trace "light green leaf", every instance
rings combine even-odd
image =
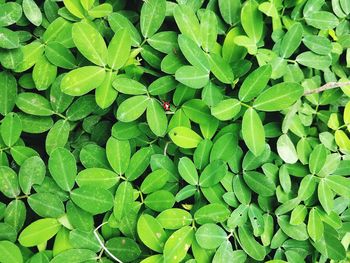
[[[303,34],[303,28],[301,24],[299,23],[295,23],[290,27],[285,35],[282,40],[280,48],[280,56],[283,58],[289,58],[296,50],[299,46],[300,46]]]
[[[61,82],[61,90],[66,94],[73,96],[80,96],[85,94],[96,88],[98,86],[102,84],[105,78],[106,74],[105,70],[103,68],[95,66],[84,66],[71,71],[64,76]]]
[[[140,238],[143,243],[148,247],[157,252],[162,253],[165,242],[167,238],[167,236],[164,230],[161,225],[155,218],[150,215],[146,214],[142,214],[144,215],[141,215],[137,223],[137,231]]]
[[[256,260],[261,261],[264,259],[266,254],[265,249],[262,245],[255,240],[253,235],[252,234],[252,233],[246,225],[243,226],[239,227],[238,228],[238,233],[240,242],[243,249],[249,256]]]
[[[314,27],[318,29],[326,30],[335,28],[339,23],[338,19],[333,13],[325,11],[316,11],[307,15],[305,18],[307,24]]]
[[[141,95],[139,96],[134,96],[127,99],[122,102],[118,108],[116,116],[117,116],[117,119],[123,122],[129,122],[133,121],[137,119],[143,114],[147,107],[150,100],[148,96],[145,96]]]
[[[45,56],[42,56],[37,62],[34,67],[32,77],[36,87],[39,90],[44,90],[48,89],[51,84],[55,81],[57,74],[57,66],[53,65],[47,60]]]
[[[166,12],[166,1],[164,0],[149,0],[144,2],[141,9],[140,20],[140,24],[142,35],[146,38],[148,38],[155,34],[161,26],[165,18]]]
[[[163,137],[165,134],[167,130],[168,125],[168,121],[164,110],[160,104],[159,102],[154,99],[151,99],[148,104],[147,108],[146,115],[147,122],[151,130],[156,136]]]
[[[193,220],[191,214],[185,210],[183,209],[176,208],[172,208],[163,211],[156,217],[157,221],[166,229],[176,230],[191,224]]]
[[[107,60],[108,64],[112,69],[117,70],[121,68],[122,68],[129,58],[130,54],[131,46],[131,38],[129,32],[124,28],[116,32],[116,33],[110,42],[108,48],[108,55]]]
[[[309,161],[309,165],[310,171],[312,174],[319,174],[317,173],[321,170],[325,163],[327,156],[327,152],[328,154],[326,147],[322,144],[318,144],[313,150],[310,155]]]
[[[114,202],[113,214],[118,221],[128,214],[128,212],[132,209],[133,195],[133,189],[132,185],[128,182],[122,182],[118,187],[118,188],[115,195]]]
[[[312,240],[316,242],[320,240],[323,235],[323,223],[320,216],[315,208],[312,208],[309,213],[308,223],[307,226],[307,230],[309,235],[312,239]]]
[[[234,77],[232,69],[230,65],[220,56],[214,53],[213,53],[209,55],[210,69],[216,78],[223,83],[227,84],[231,84],[233,83]]]
[[[171,263],[177,263],[184,259],[189,249],[190,248],[194,238],[194,230],[193,228],[189,226],[185,226],[178,230],[173,233],[168,239],[165,244],[163,252],[164,256],[164,261]]]
[[[12,111],[13,107],[15,106],[17,94],[17,83],[15,78],[9,72],[3,71],[4,72],[0,72],[0,83],[2,83],[2,87],[0,90],[0,114],[5,115]]]
[[[225,241],[227,238],[226,232],[219,226],[215,224],[211,223],[208,223],[203,225],[198,228],[195,234],[196,240],[201,247],[205,249],[215,249],[219,247],[221,243]]]
[[[247,171],[243,173],[243,178],[247,185],[255,192],[261,196],[274,196],[276,187],[273,181],[263,174],[258,172],[252,171]]]
[[[77,188],[70,192],[70,196],[72,201],[81,208],[86,211],[94,215],[104,213],[111,209],[113,206],[113,197],[110,191],[97,186],[84,186]]]
[[[170,174],[168,170],[162,168],[160,169],[154,170],[154,171],[147,175],[145,179],[143,181],[140,187],[140,189],[143,193],[148,194],[156,191],[161,189],[165,186],[168,181],[170,177]]]
[[[307,51],[302,53],[297,56],[296,61],[300,64],[304,66],[313,68],[321,70],[324,70],[330,66],[332,62],[331,56],[330,55],[322,56],[314,53],[310,51]]]
[[[23,11],[26,17],[30,22],[36,26],[40,26],[40,25],[42,22],[42,15],[40,10],[37,4],[32,0],[23,0],[22,5]]]
[[[113,83],[113,87],[118,91],[125,94],[132,95],[140,95],[145,94],[147,93],[147,89],[144,85],[139,82],[135,80],[124,77],[118,77]]]
[[[256,111],[252,108],[249,108],[244,114],[242,122],[242,134],[244,141],[248,147],[250,151],[252,151],[255,156],[258,156],[264,151],[265,147],[265,132],[260,118]]]
[[[248,75],[243,82],[239,90],[239,91],[238,95],[240,100],[246,102],[252,100],[252,99],[260,94],[266,86],[268,82],[270,79],[272,73],[272,69],[271,65],[268,64],[258,68]]]
[[[102,168],[89,168],[83,170],[79,172],[75,179],[79,187],[86,186],[94,186],[98,185],[100,187],[105,189],[109,189],[115,185],[116,185],[119,180],[119,178],[117,174],[109,170]]]
[[[46,218],[44,219],[40,219],[32,223],[23,230],[19,236],[18,240],[21,245],[27,247],[31,247],[39,245],[49,240],[54,236],[55,236],[61,227],[61,225],[56,219],[50,218]]]
[[[181,177],[188,183],[192,185],[197,185],[198,183],[198,173],[194,164],[191,159],[190,159],[187,157],[181,157],[178,164],[178,169]]]
[[[107,3],[103,3],[103,4],[98,5],[89,10],[88,9],[88,13],[91,17],[96,18],[102,18],[107,16],[113,12],[113,6],[111,4]]]
[[[14,49],[19,47],[19,38],[18,33],[9,29],[5,28],[0,28],[0,48],[10,49]]]
[[[262,37],[263,33],[263,18],[261,13],[258,9],[258,3],[254,0],[250,0],[246,1],[242,8],[241,13],[241,20],[242,26],[244,30],[248,36],[250,38],[256,43],[258,43]]]
[[[177,5],[174,9],[173,13],[176,23],[179,28],[181,33],[193,40],[198,45],[196,46],[200,46],[201,43],[200,38],[200,27],[199,22],[193,10],[190,6],[186,5]]]
[[[79,51],[89,60],[93,63],[100,66],[104,66],[107,64],[107,60],[108,54],[106,45],[104,40],[100,33],[92,26],[85,22],[74,23],[72,30],[72,37],[75,44]]]
[[[131,151],[130,144],[128,140],[123,141],[110,137],[107,142],[106,147],[106,153],[108,161],[115,172],[120,175],[124,174],[127,169],[129,165],[131,155]]]
[[[225,205],[221,204],[213,203],[215,204],[210,204],[202,206],[202,207],[195,212],[194,217],[195,221],[199,224],[214,223],[221,223],[227,220],[230,215],[230,211]]]
[[[63,203],[60,198],[56,195],[49,193],[37,193],[30,195],[28,198],[28,203],[31,208],[34,212],[40,216],[45,218],[47,217],[58,218],[64,215],[65,211]]]
[[[290,106],[296,101],[303,95],[304,89],[300,84],[291,82],[283,82],[285,83],[280,83],[273,86],[267,89],[260,94],[254,102],[253,106],[258,110],[265,111],[277,111],[285,109]]]
[[[331,41],[327,38],[323,36],[310,35],[306,35],[303,39],[303,42],[305,45],[307,47],[312,51],[317,54],[322,55],[327,55],[331,53],[332,47]]]
[[[48,163],[48,167],[51,175],[59,187],[65,191],[69,191],[73,188],[77,171],[77,167],[75,158],[73,154],[65,148],[59,147],[51,152]]]
[[[84,10],[80,0],[63,0],[63,2],[65,6],[68,10],[70,13],[79,18],[83,18],[84,16]]]
[[[284,233],[293,239],[300,241],[302,241],[307,240],[309,236],[308,236],[306,224],[304,223],[302,223],[298,225],[292,225],[289,223],[289,219],[288,216],[280,216],[277,220],[280,227]]]
[[[204,87],[209,81],[209,74],[208,72],[198,68],[191,66],[182,66],[176,71],[175,75],[175,79],[181,83],[185,85],[194,89],[200,89]]]
[[[17,174],[10,167],[6,166],[0,166],[0,190],[6,197],[10,198],[14,198],[20,194],[20,190],[18,180]]]
[[[341,196],[348,198],[350,198],[350,180],[349,178],[337,175],[331,175],[333,176],[328,176],[324,179],[328,186],[336,193]]]
[[[215,46],[217,37],[218,25],[217,19],[215,14],[212,10],[206,9],[203,14],[201,18],[200,28],[201,38],[201,44],[204,51],[209,52],[213,50]]]
[[[15,23],[21,18],[22,14],[22,10],[21,5],[15,2],[2,2],[1,8],[0,11],[0,27],[3,27],[8,26]]]
[[[52,64],[65,69],[72,69],[76,67],[77,63],[75,58],[71,51],[62,44],[58,42],[49,42],[47,46],[45,48],[45,55],[47,58]]]
[[[178,146],[184,148],[193,148],[197,147],[199,143],[202,139],[197,133],[193,131],[189,128],[179,126],[181,127],[176,127],[169,131],[169,135],[172,141]]]
[[[199,180],[199,185],[202,187],[208,187],[213,186],[218,183],[223,179],[227,172],[227,165],[221,160],[216,160],[214,161],[213,161],[207,166],[206,167],[201,174]]]
[[[218,3],[220,12],[224,20],[227,24],[232,25],[236,24],[240,19],[241,3],[240,1],[232,0],[219,0]]]
[[[24,194],[30,194],[32,186],[36,184],[40,185],[43,181],[45,177],[46,172],[46,168],[45,164],[41,158],[37,156],[33,156],[25,160],[21,166],[19,172],[19,184]]]
[[[17,263],[21,263],[23,262],[23,258],[20,250],[17,246],[11,242],[6,240],[2,240],[1,242],[0,240],[0,261],[4,263],[12,263],[16,262]]]

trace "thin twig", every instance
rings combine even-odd
[[[101,224],[94,230],[94,234],[100,245],[105,252],[113,259],[117,262],[120,263],[124,263],[116,257],[106,248],[104,244],[100,238],[98,234],[98,230],[104,225],[108,223],[109,222],[105,222]]]
[[[316,89],[309,90],[304,92],[304,96],[308,95],[313,94],[319,93],[324,91],[341,87],[348,86],[350,85],[350,81],[346,81],[348,82],[331,82],[327,83],[320,87]]]

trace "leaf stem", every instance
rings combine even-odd
[[[324,91],[341,87],[348,86],[350,85],[350,81],[346,81],[348,82],[331,82],[327,83],[320,87],[316,89],[310,90],[304,92],[304,96],[308,95],[313,94],[319,93]]]
[[[243,106],[244,106],[248,108],[252,108],[252,106],[245,103],[241,101],[240,100],[240,104]]]

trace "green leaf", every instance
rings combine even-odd
[[[225,22],[230,25],[234,25],[236,23],[240,20],[241,3],[240,1],[230,0],[218,0],[220,12]]]
[[[70,196],[72,201],[81,208],[86,211],[94,215],[104,213],[109,210],[113,207],[113,197],[110,191],[104,189],[100,187],[92,186],[84,186],[77,188],[70,192]]]
[[[125,94],[132,95],[142,95],[147,93],[147,88],[142,84],[135,80],[123,77],[118,77],[113,83],[113,87],[118,91]]]
[[[90,250],[86,249],[67,249],[69,250],[65,250],[53,258],[50,262],[55,263],[62,263],[67,262],[67,260],[71,261],[72,262],[82,262],[88,260],[94,260],[96,257],[96,253]]]
[[[329,55],[324,56],[316,54],[312,52],[308,51],[302,53],[297,56],[296,61],[300,64],[304,66],[313,68],[315,69],[324,70],[330,66],[332,62],[331,56]]]
[[[247,1],[246,1],[242,8],[241,13],[241,20],[242,26],[244,30],[250,39],[252,39],[257,44],[262,37],[263,33],[263,18],[261,13],[258,9],[258,3],[254,0],[249,0]]]
[[[198,45],[196,46],[200,46],[200,27],[199,22],[193,10],[187,5],[177,5],[174,9],[173,13],[176,23],[179,28],[181,33],[194,41]]]
[[[45,48],[45,55],[50,62],[54,65],[65,69],[72,69],[76,67],[77,63],[75,58],[71,51],[62,44],[58,42],[49,42]]]
[[[136,179],[144,173],[150,163],[150,159],[152,155],[154,152],[153,148],[149,147],[144,147],[140,149],[132,156],[132,157],[130,161],[129,166],[125,173],[126,178],[130,181],[132,181]]]
[[[242,262],[243,258],[241,259],[237,258],[237,255],[236,257],[232,248],[232,245],[230,241],[224,241],[217,250],[215,254],[212,262],[214,263],[225,262],[230,262],[228,261],[234,260],[234,262]],[[244,252],[242,254],[244,255],[246,259],[246,256]],[[234,251],[237,252],[239,251]]]
[[[174,89],[177,85],[178,84],[176,80],[175,80],[173,76],[165,76],[157,79],[150,84],[148,88],[150,94],[153,95],[158,95],[165,94],[169,92]]]
[[[138,96],[134,96],[127,99],[122,102],[119,107],[116,115],[118,120],[122,121],[123,122],[129,122],[133,121],[137,119],[143,114],[146,109],[148,105],[150,100],[148,96],[145,96],[142,95]]]
[[[160,190],[150,194],[145,198],[144,202],[147,207],[155,211],[160,212],[170,208],[174,206],[175,200],[174,196],[171,192],[164,190]]]
[[[192,185],[197,185],[198,183],[199,178],[198,177],[198,173],[194,164],[191,159],[190,159],[187,157],[181,157],[178,164],[178,169],[181,177],[188,183]]]
[[[6,166],[0,166],[0,190],[6,197],[10,198],[14,198],[20,194],[20,190],[17,175],[12,169]]]
[[[140,187],[140,189],[143,193],[148,194],[154,192],[163,188],[168,181],[170,177],[170,172],[165,169],[157,169],[146,176],[146,177],[143,181]]]
[[[287,134],[284,134],[280,136],[277,141],[277,152],[284,162],[292,164],[297,162],[298,160],[297,152],[293,143]]]
[[[133,200],[133,189],[132,185],[128,182],[122,182],[118,187],[118,188],[115,195],[114,202],[113,214],[117,220],[119,220],[123,218],[123,217],[127,215],[128,211],[130,211]]]
[[[315,176],[314,176],[310,174],[304,177],[301,182],[298,191],[298,198],[301,200],[305,200],[311,197],[315,190],[317,185],[316,182]]]
[[[177,38],[178,37],[177,32],[171,31],[164,31],[155,34],[147,39],[147,43],[153,48],[163,53],[168,54],[174,54],[173,51],[178,49]]]
[[[129,32],[125,29],[120,29],[114,36],[110,42],[108,48],[108,55],[107,60],[108,64],[112,69],[117,70],[121,68],[122,68],[129,58],[130,54],[131,46],[131,38]]]
[[[46,138],[45,145],[46,152],[50,155],[52,151],[59,147],[64,147],[68,140],[69,135],[70,131],[70,126],[68,121],[62,120],[58,120],[53,126],[48,133]]]
[[[178,146],[184,148],[196,148],[202,139],[198,134],[189,128],[185,127],[176,127],[169,131],[169,135],[172,141]]]
[[[41,217],[48,218],[52,217],[53,218],[58,218],[64,215],[65,211],[63,203],[58,196],[50,193],[35,193],[28,197],[28,203],[32,210]]]
[[[0,83],[2,83],[2,87],[0,90],[0,114],[5,115],[10,112],[11,112],[14,107],[16,102],[17,92],[17,83],[15,78],[9,72],[3,71],[4,72],[0,72]]]
[[[190,248],[194,238],[194,230],[191,226],[186,226],[176,231],[169,237],[164,246],[163,255],[164,253],[164,261],[171,263],[177,263],[184,259],[189,249]]]
[[[16,101],[16,105],[19,109],[28,114],[30,114],[38,116],[51,116],[53,113],[51,106],[48,100],[44,97],[38,94],[29,92],[25,92],[20,94],[19,94]]]
[[[208,72],[198,68],[191,66],[182,66],[176,71],[175,75],[175,79],[181,83],[185,85],[194,89],[200,89],[204,87],[209,81],[209,74]]]
[[[0,48],[10,49],[14,49],[19,47],[19,38],[18,33],[6,28],[0,28]]]
[[[318,174],[324,165],[327,157],[327,152],[328,154],[326,147],[322,144],[318,144],[313,150],[310,155],[309,161],[309,165],[310,171],[312,174]]]
[[[44,219],[40,219],[36,221],[35,221],[25,228],[20,234],[18,240],[21,245],[27,247],[31,247],[39,245],[51,239],[60,230],[61,226],[59,222],[55,219],[51,218],[46,218]]]
[[[321,179],[321,180],[318,185],[318,197],[319,201],[326,212],[329,215],[334,208],[334,202],[333,197],[334,195],[332,191],[324,179]]]
[[[255,156],[258,156],[264,151],[265,147],[265,132],[260,118],[256,111],[252,108],[249,108],[244,114],[242,122],[242,134],[244,141],[248,147],[250,151],[252,151]]]
[[[79,187],[86,186],[93,186],[97,185],[102,188],[107,189],[109,189],[116,185],[119,180],[118,175],[115,173],[109,170],[102,168],[89,168],[83,170],[79,172],[75,179]]]
[[[65,148],[59,147],[52,151],[49,158],[48,167],[52,177],[60,188],[65,191],[70,191],[74,186],[77,169],[76,161],[74,155],[70,151]]]
[[[298,225],[302,223],[305,219],[308,213],[308,212],[307,208],[303,205],[297,205],[293,210],[291,214],[290,220],[290,224],[294,225]]]
[[[236,99],[227,99],[221,101],[213,107],[211,109],[211,114],[218,119],[222,121],[230,120],[236,116],[240,111],[241,110],[241,106],[240,102]]]
[[[137,223],[137,231],[140,238],[143,243],[148,247],[157,252],[162,253],[165,242],[167,238],[167,236],[164,230],[159,222],[153,217],[150,215],[145,214],[141,215]]]
[[[106,45],[103,38],[99,32],[92,26],[84,22],[74,23],[72,30],[72,37],[75,45],[82,54],[89,60],[93,63],[100,66],[104,66],[107,64],[107,60],[108,54]]]
[[[23,72],[29,69],[39,60],[41,56],[44,52],[44,45],[38,41],[34,41],[29,44],[20,47],[21,51],[22,51],[23,57],[21,57],[21,60],[16,63],[16,66],[14,70],[16,72]],[[13,59],[12,56],[11,59]]]
[[[84,10],[80,0],[63,0],[63,2],[65,6],[68,10],[70,13],[79,18],[83,18],[84,16]]]
[[[4,263],[11,263],[15,262],[17,263],[21,263],[23,262],[23,258],[20,250],[17,246],[9,241],[5,240],[1,241],[0,242],[0,261]]]
[[[328,55],[331,53],[332,47],[331,41],[327,38],[323,36],[307,35],[305,37],[304,35],[303,41],[304,45],[310,49],[312,51],[317,54],[322,55]]]
[[[207,56],[200,47],[198,47],[194,41],[190,38],[185,35],[179,35],[178,38],[178,43],[181,51],[184,56],[188,61],[192,65],[197,68],[203,71],[208,72],[210,68],[210,64]]]
[[[199,224],[216,223],[221,223],[227,220],[230,215],[230,211],[227,207],[222,204],[217,204],[213,203],[215,204],[210,204],[203,206],[195,212],[194,216],[195,222]]]
[[[106,74],[105,70],[103,68],[95,66],[85,66],[71,71],[64,76],[61,82],[61,90],[66,94],[73,96],[80,96],[85,94],[96,88],[98,86],[102,84],[105,78]]]
[[[1,8],[0,11],[0,27],[3,27],[11,25],[15,23],[21,18],[22,14],[22,10],[21,5],[15,2],[2,2]]]
[[[339,23],[338,19],[333,13],[325,11],[316,11],[307,15],[305,18],[307,24],[314,27],[318,29],[327,30],[335,28]]]
[[[112,137],[110,137],[107,142],[106,147],[106,152],[108,161],[115,172],[120,175],[124,174],[127,169],[129,165],[131,154],[131,150],[129,141],[121,141],[116,139]]]
[[[232,84],[234,79],[233,71],[232,71],[231,67],[222,57],[214,53],[209,55],[210,69],[216,78],[223,83],[228,84]]]
[[[254,102],[253,106],[258,110],[265,111],[277,111],[282,110],[290,106],[294,103],[303,95],[304,89],[300,84],[291,82],[283,82],[285,83],[280,83],[273,86],[269,88],[264,91],[258,96]]]
[[[244,251],[251,257],[256,260],[261,261],[264,259],[266,254],[265,249],[262,245],[255,240],[252,234],[252,233],[247,226],[240,226],[242,227],[238,227],[238,232],[240,243]]]
[[[28,194],[26,195],[30,194],[32,186],[36,184],[40,185],[43,181],[45,177],[46,172],[46,168],[45,164],[41,158],[37,156],[33,156],[25,160],[20,168],[18,180],[23,193]]]
[[[117,98],[118,92],[114,89],[113,88],[112,84],[117,77],[112,71],[107,71],[104,80],[101,85],[99,85],[96,89],[95,93],[95,97],[96,103],[100,108],[105,109],[112,105],[116,98]]]
[[[191,224],[193,220],[191,214],[185,210],[177,208],[173,208],[162,211],[157,217],[157,221],[161,224],[163,228],[167,229],[176,230]]]
[[[271,180],[266,176],[265,175],[258,172],[252,171],[247,171],[243,173],[243,176],[244,180],[249,187],[250,188],[261,196],[274,196],[276,187],[272,180]]]
[[[142,35],[146,38],[148,38],[155,34],[161,26],[165,18],[166,14],[166,1],[164,0],[151,0],[144,2],[141,9],[140,20],[140,24]]]
[[[323,223],[320,216],[315,208],[312,208],[310,211],[308,220],[307,229],[309,235],[312,239],[314,241],[319,241],[323,235]]]
[[[137,243],[132,239],[123,237],[115,237],[110,239],[109,239],[106,244],[107,249],[120,260],[123,262],[130,262],[134,261],[139,258],[140,254],[141,254],[141,250]]]
[[[167,130],[168,125],[168,121],[164,110],[162,107],[159,102],[154,99],[151,99],[148,104],[146,114],[147,122],[151,130],[156,136],[163,137],[165,134]]]
[[[47,60],[45,56],[42,56],[37,62],[34,67],[32,77],[36,87],[39,90],[44,90],[48,89],[51,84],[55,81],[57,74],[57,66],[53,65]]]
[[[215,14],[212,10],[206,9],[203,14],[201,18],[200,28],[201,38],[201,45],[205,52],[209,52],[213,50],[215,46],[217,37],[218,25],[217,19]]]
[[[227,172],[227,165],[221,160],[216,160],[214,161],[213,161],[207,166],[206,167],[201,174],[199,180],[199,185],[202,187],[208,187],[213,186],[218,183],[223,179]]]
[[[196,240],[201,247],[205,249],[215,249],[219,247],[221,243],[225,241],[227,238],[226,232],[219,226],[215,224],[211,223],[208,223],[203,225],[198,228],[195,234]]]
[[[298,225],[291,225],[289,222],[288,216],[280,216],[277,221],[278,221],[278,223],[284,233],[293,239],[300,241],[302,241],[307,240],[309,236],[308,236],[306,224],[304,223],[302,223]]]
[[[111,4],[107,3],[103,3],[103,4],[98,5],[89,10],[88,9],[88,14],[94,18],[102,18],[107,16],[113,12],[113,6]]]
[[[111,28],[115,33],[122,29],[127,29],[127,30],[130,34],[132,42],[132,46],[137,46],[141,43],[141,39],[140,35],[138,31],[132,23],[126,17],[119,13],[113,13],[108,16],[108,21]]]
[[[40,26],[40,25],[42,22],[42,15],[40,10],[38,6],[35,1],[31,0],[23,0],[22,5],[23,10],[24,14],[29,21],[36,26]]]
[[[295,23],[290,27],[285,35],[282,40],[280,48],[280,54],[282,58],[289,58],[297,49],[300,46],[303,34],[303,28],[301,24],[299,23]]]
[[[12,147],[10,146],[12,146],[17,142],[20,137],[22,130],[22,125],[21,120],[16,113],[8,113],[2,121],[0,128],[1,137],[6,146]]]
[[[241,101],[247,102],[251,100],[262,92],[270,79],[272,73],[272,69],[271,65],[268,64],[258,68],[248,75],[243,82],[239,90],[238,96]]]
[[[324,179],[328,186],[336,193],[341,196],[348,198],[350,197],[350,179],[342,176],[336,175],[331,175],[333,176],[329,176]]]

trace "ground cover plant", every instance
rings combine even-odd
[[[350,80],[350,0],[180,0],[174,1],[78,0],[12,1],[0,0],[0,263],[129,262],[158,263],[292,262],[349,262],[350,226]]]

